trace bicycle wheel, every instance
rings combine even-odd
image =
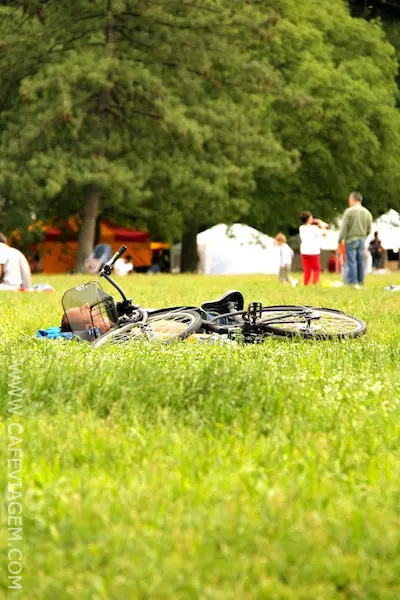
[[[112,329],[93,342],[92,343],[92,347],[98,347],[106,345],[114,345],[130,343],[139,340],[147,339],[146,333],[146,329],[142,322],[132,322],[121,327]]]
[[[147,334],[150,339],[166,342],[178,339],[185,339],[200,329],[202,325],[202,318],[196,311],[180,311],[178,312],[169,312],[158,314],[154,316],[149,316],[146,323]]]
[[[265,333],[278,336],[293,337],[300,337],[312,339],[338,339],[358,337],[366,333],[367,327],[365,323],[359,319],[348,315],[342,312],[332,309],[312,307],[283,307],[268,307],[263,310],[262,317],[257,321],[256,326],[260,327]]]

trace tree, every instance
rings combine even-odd
[[[396,104],[396,58],[380,24],[352,18],[343,0],[297,2],[293,0],[254,0],[246,4],[239,0],[197,0],[191,3],[178,0],[100,0],[52,1],[22,0],[1,9],[13,26],[0,24],[0,46],[7,49],[0,57],[0,68],[7,64],[8,92],[0,113],[0,192],[12,213],[35,213],[40,217],[80,215],[82,220],[78,268],[93,246],[96,216],[105,213],[149,226],[152,231],[172,241],[182,236],[191,252],[183,252],[185,270],[196,267],[195,236],[200,227],[240,219],[271,232],[295,223],[298,210],[308,207],[328,219],[341,210],[348,191],[360,186],[375,213],[397,199],[400,124]],[[26,33],[32,27],[33,41]]]
[[[28,175],[42,214],[63,211],[80,211],[82,218],[77,268],[81,267],[93,244],[96,218],[100,210],[111,209],[159,221],[171,214],[180,215],[175,230],[186,228],[189,221],[196,223],[205,214],[219,215],[240,212],[255,169],[264,168],[279,171],[291,164],[292,158],[274,138],[267,113],[268,103],[264,99],[270,68],[253,57],[250,51],[262,13],[256,8],[225,0],[184,3],[177,0],[166,0],[150,3],[116,0],[48,2],[41,18],[47,39],[46,60],[35,75],[22,79],[19,100],[6,115],[7,126],[2,135],[2,148],[17,177],[23,170]],[[67,190],[76,189],[77,196],[65,202]],[[26,8],[34,14],[38,4],[31,1]],[[166,188],[157,188],[161,179]]]
[[[0,96],[0,140],[8,126],[10,114],[18,109],[20,98],[20,86],[25,77],[34,75],[39,69],[46,57],[47,49],[43,28],[38,19],[31,21],[30,16],[22,12],[19,3],[10,1],[0,3],[0,71],[1,75]],[[5,150],[0,156],[0,228],[10,231],[15,228],[31,223],[31,215],[35,208],[35,194],[33,188],[27,195],[26,190],[30,183],[30,179],[23,169],[16,178],[16,163]]]
[[[296,224],[299,210],[311,209],[323,218],[330,220],[343,210],[346,197],[351,190],[361,188],[371,209],[376,213],[382,212],[397,201],[399,180],[400,134],[400,118],[396,106],[396,76],[397,66],[393,48],[389,43],[380,24],[352,18],[342,1],[323,3],[313,0],[303,4],[287,0],[264,4],[274,5],[278,22],[268,45],[268,59],[286,83],[285,93],[275,101],[272,108],[278,116],[274,133],[286,149],[296,148],[300,154],[300,167],[289,176],[259,177],[255,198],[249,218],[252,223],[270,232]],[[288,206],[293,216],[288,218]]]

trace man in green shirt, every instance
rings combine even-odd
[[[362,206],[363,198],[359,192],[352,192],[348,198],[349,208],[345,210],[339,236],[339,245],[342,240],[345,240],[346,253],[345,276],[344,274],[345,283],[352,285],[363,285],[365,277],[365,253],[366,255],[365,243],[366,239],[371,232],[372,226],[372,215],[366,208]]]

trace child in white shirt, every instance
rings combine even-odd
[[[294,254],[293,250],[287,243],[286,236],[282,233],[278,233],[275,237],[275,245],[278,246],[279,252],[279,263],[280,267],[279,272],[279,279],[283,284],[287,284],[289,281],[293,285],[296,280],[292,280],[289,274],[290,272],[292,261]]]

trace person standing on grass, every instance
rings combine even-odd
[[[306,211],[300,214],[300,220],[302,224],[299,229],[301,243],[300,250],[304,272],[304,285],[308,286],[311,280],[311,275],[313,285],[317,285],[319,281],[321,269],[320,259],[321,249],[321,238],[326,227],[325,223],[318,219],[314,219],[310,211]]]
[[[346,260],[345,283],[357,287],[364,284],[365,276],[365,268],[366,250],[365,245],[366,239],[371,232],[373,219],[369,210],[362,206],[363,198],[359,192],[352,192],[348,199],[349,207],[345,210],[339,236],[339,245],[342,239],[345,243]]]
[[[384,250],[381,242],[379,238],[379,233],[375,231],[374,235],[374,239],[370,243],[368,248],[372,258],[372,262],[373,270],[376,271],[380,269],[382,265],[382,261]]]
[[[294,253],[291,247],[287,243],[286,236],[282,233],[278,233],[275,237],[275,244],[279,250],[279,259],[280,263],[279,274],[279,281],[284,284],[290,283],[294,286],[296,280],[291,279],[290,274],[289,276]]]

